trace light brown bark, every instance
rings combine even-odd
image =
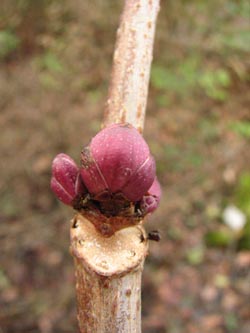
[[[128,122],[142,132],[144,124],[145,113],[147,101],[148,88],[155,30],[156,20],[159,9],[159,0],[126,0],[125,5],[117,35],[117,40],[113,60],[113,67],[109,95],[106,106],[104,124],[106,126],[113,123]]]

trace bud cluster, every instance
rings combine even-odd
[[[91,141],[89,145],[82,150],[80,168],[68,155],[61,153],[54,158],[52,165],[52,169],[51,188],[59,200],[65,204],[70,205],[79,211],[96,209],[106,216],[129,216],[142,217],[149,213],[153,212],[159,204],[161,193],[160,185],[156,177],[155,163],[154,159],[150,153],[148,145],[140,134],[135,128],[128,124],[113,124],[99,132]]]

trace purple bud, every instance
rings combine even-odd
[[[51,188],[59,200],[68,205],[72,205],[73,200],[80,194],[86,192],[80,176],[78,167],[73,160],[67,155],[62,153],[57,155],[54,159],[52,163],[52,169]]]
[[[161,195],[161,187],[156,177],[152,185],[148,191],[148,192],[143,198],[140,204],[141,211],[145,214],[153,212],[158,206],[160,201]]]
[[[129,200],[135,202],[141,200],[143,196],[148,190],[152,184],[155,177],[155,163],[153,158],[150,153],[148,145],[140,134],[135,128],[128,124],[113,124],[99,132],[91,141],[89,146],[82,151],[82,165],[80,170],[83,181],[89,192],[93,195],[97,195],[107,190],[111,194],[121,193]]]

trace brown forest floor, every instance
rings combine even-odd
[[[243,180],[249,178],[250,98],[247,78],[249,54],[245,40],[247,1],[212,0],[209,4],[193,1],[163,1],[157,29],[154,61],[145,128],[145,136],[157,161],[158,174],[163,190],[163,198],[158,210],[146,223],[147,230],[160,229],[162,239],[159,243],[152,242],[143,277],[143,333],[250,333],[250,272],[249,231],[242,231],[236,234],[222,222],[221,213],[228,204],[238,205],[249,218],[250,193]],[[100,128],[107,91],[116,29],[121,8],[117,1],[51,1],[20,1],[20,8],[12,1],[4,0],[0,8],[0,30],[11,32],[18,42],[14,45],[12,36],[3,44],[0,32],[0,138],[1,142],[0,215],[0,333],[72,333],[77,331],[73,264],[69,252],[69,222],[73,212],[56,200],[49,188],[51,161],[57,153],[64,152],[79,160],[79,151]],[[13,43],[5,53],[1,52],[11,38]],[[214,235],[208,242],[209,233]]]

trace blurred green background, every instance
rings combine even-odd
[[[162,0],[157,27],[145,130],[144,134],[157,161],[157,173],[163,189],[163,197],[158,211],[146,221],[146,229],[160,229],[162,240],[158,243],[152,242],[143,277],[143,333],[250,333],[250,327],[250,126],[249,62],[250,48],[250,3],[246,0]],[[0,138],[1,142],[0,217],[0,333],[72,333],[77,331],[73,263],[69,253],[69,221],[74,212],[56,200],[49,188],[51,160],[60,152],[65,152],[79,162],[79,151],[100,128],[109,82],[116,31],[123,2],[114,0],[73,1],[65,0],[0,0]]]

